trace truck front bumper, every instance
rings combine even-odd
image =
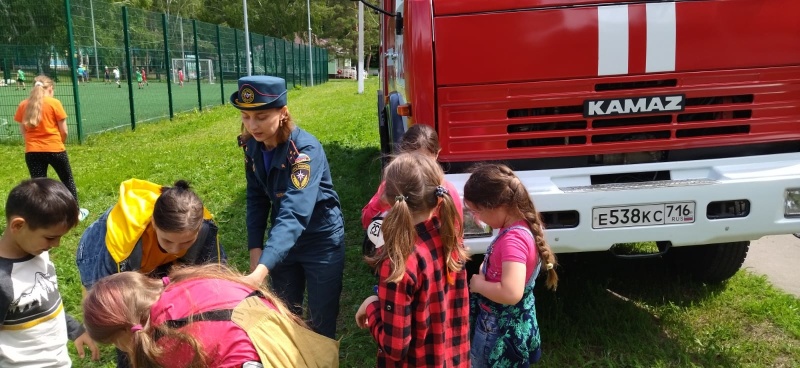
[[[800,153],[783,154],[691,161],[653,163],[629,165],[516,172],[531,196],[538,211],[577,211],[580,217],[576,227],[545,230],[546,239],[556,253],[586,252],[607,250],[617,243],[668,241],[674,246],[683,246],[753,240],[769,235],[797,233],[800,229],[800,217],[786,217],[786,190],[800,188]],[[614,207],[679,202],[695,202],[694,222],[689,223],[611,228],[596,228],[593,224],[593,208]],[[669,171],[670,180],[646,182],[592,185],[591,176],[657,171]],[[707,209],[710,202],[744,200],[749,201],[749,213],[743,217],[715,219],[708,217]],[[471,254],[483,254],[496,233],[489,236],[464,239]],[[463,186],[470,174],[449,174],[445,177],[458,188],[463,199]]]

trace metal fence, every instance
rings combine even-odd
[[[137,123],[171,117],[178,112],[198,110],[227,103],[230,95],[237,89],[237,78],[247,75],[245,43],[246,35],[243,31],[183,18],[173,15],[130,8],[104,0],[41,0],[36,2],[14,2],[21,5],[5,9],[5,21],[0,24],[0,142],[21,142],[22,138],[13,117],[19,102],[28,97],[35,75],[47,75],[56,82],[55,95],[63,104],[68,114],[69,143],[82,142],[88,134],[122,128],[134,129]],[[276,75],[286,79],[288,87],[323,83],[327,80],[328,51],[318,47],[310,47],[313,66],[309,64],[309,46],[250,32],[252,74]],[[20,70],[25,76],[24,88],[18,81]]]

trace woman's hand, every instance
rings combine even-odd
[[[78,338],[74,340],[78,355],[81,358],[85,358],[84,346],[88,347],[91,353],[91,360],[95,361],[99,360],[99,350],[95,342],[89,337],[88,332],[85,332],[78,337]]]
[[[260,248],[253,248],[249,250],[250,262],[250,267],[249,272],[253,272],[255,270],[259,263],[258,263],[262,254],[263,250]]]
[[[251,285],[255,287],[260,287],[267,277],[269,272],[266,266],[259,264],[253,271],[253,272],[246,276],[242,277],[242,281]]]
[[[372,303],[379,300],[379,299],[376,295],[372,295],[364,300],[359,308],[356,313],[355,317],[358,327],[364,329],[369,327],[369,322],[367,318],[366,311],[367,306]]]

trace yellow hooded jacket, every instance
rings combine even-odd
[[[187,251],[176,254],[169,254],[158,251],[159,247],[155,232],[151,224],[154,205],[161,193],[163,186],[139,179],[131,179],[121,183],[119,201],[110,211],[107,220],[105,242],[109,253],[117,265],[129,257],[140,239],[142,240],[143,256],[141,272],[148,273],[159,265],[168,263],[183,256]],[[204,219],[209,220],[213,218],[210,212],[204,207]]]

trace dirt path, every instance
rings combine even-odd
[[[772,284],[790,294],[800,297],[800,252],[800,240],[792,235],[782,235],[765,237],[759,240],[751,242],[747,258],[744,262],[743,268],[753,273],[765,275]]]

